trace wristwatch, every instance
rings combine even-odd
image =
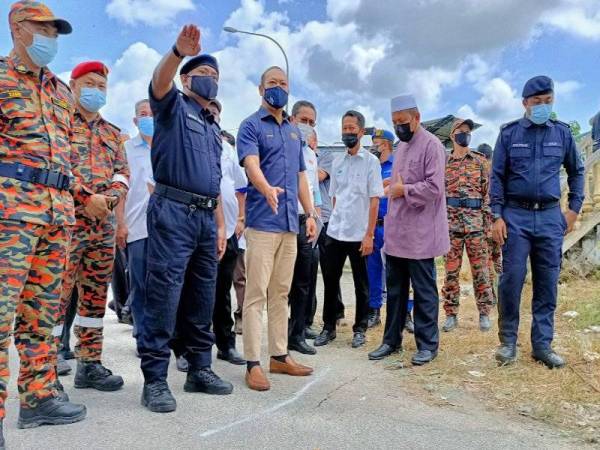
[[[176,44],[175,43],[172,47],[172,51],[177,58],[182,59],[184,58],[184,56],[180,54],[180,53],[177,48]]]
[[[316,221],[318,217],[318,216],[314,210],[309,213],[307,218],[311,218],[315,220]]]

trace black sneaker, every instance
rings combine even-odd
[[[124,383],[122,376],[113,375],[113,373],[99,362],[86,362],[78,361],[77,366],[77,370],[74,382],[74,387],[79,389],[86,388],[91,388],[106,392],[120,390]]]
[[[189,370],[184,387],[184,392],[201,392],[213,395],[228,395],[232,393],[233,389],[233,384],[223,380],[210,369],[212,368],[204,368],[202,369],[193,369]]]
[[[149,383],[145,383],[144,386],[141,400],[141,404],[152,412],[163,413],[172,412],[176,410],[176,401],[172,394],[166,381],[157,381]]]
[[[17,426],[19,429],[34,428],[43,425],[56,425],[69,424],[81,421],[86,417],[86,406],[62,401],[55,397],[51,397],[42,401],[39,405],[34,408],[20,408],[19,417]]]
[[[353,338],[351,344],[352,348],[356,348],[360,347],[364,345],[366,341],[366,338],[365,333],[361,332],[354,332]]]
[[[380,308],[371,308],[368,315],[368,323],[367,328],[372,328],[380,324],[381,324],[380,312]]]

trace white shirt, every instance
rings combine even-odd
[[[148,189],[147,183],[153,179],[152,173],[151,156],[150,147],[139,135],[127,141],[124,145],[130,171],[129,186],[125,206],[125,219],[129,231],[127,241],[129,243],[148,237],[146,217],[147,209],[150,196]]]
[[[231,145],[223,140],[221,159],[221,165],[222,177],[220,186],[221,192],[221,200],[223,207],[227,239],[231,238],[234,234],[239,212],[239,204],[235,194],[237,189],[247,188],[248,182],[245,173],[239,163],[237,154]]]
[[[362,148],[353,156],[346,152],[344,156],[335,159],[331,173],[330,196],[336,200],[329,222],[327,234],[336,240],[348,242],[361,242],[365,236],[368,227],[370,199],[374,197],[378,198],[384,195],[383,182],[381,176],[381,169],[379,159]]]
[[[318,169],[317,158],[316,153],[307,145],[303,145],[303,153],[306,169],[306,175],[308,179],[309,189],[311,195],[311,199],[314,207],[316,203],[315,198],[315,187],[317,190],[319,186],[318,173]],[[298,214],[306,214],[302,206],[300,201],[298,201]]]

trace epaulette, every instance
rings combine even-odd
[[[558,125],[561,125],[565,127],[570,130],[571,128],[570,124],[564,122],[557,119],[550,119],[552,122]]]
[[[109,126],[116,135],[120,135],[121,133],[121,129],[112,123],[104,119],[105,124]]]
[[[504,129],[515,124],[519,123],[521,119],[522,118],[519,118],[501,125],[501,129]]]

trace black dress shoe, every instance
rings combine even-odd
[[[86,362],[78,361],[74,383],[74,387],[79,389],[86,388],[92,388],[100,391],[109,392],[118,390],[122,388],[124,384],[123,378],[117,375],[113,375],[112,371],[103,366],[100,362]]]
[[[315,355],[317,352],[315,348],[307,344],[305,340],[301,340],[295,341],[290,340],[288,343],[288,350],[296,351],[303,354],[310,355]]]
[[[186,360],[184,356],[180,356],[176,358],[176,366],[178,371],[183,372],[188,372],[189,368],[189,364],[187,360]]]
[[[367,326],[369,329],[381,324],[380,312],[380,308],[371,308],[368,315],[368,324]]]
[[[533,359],[537,361],[542,363],[551,369],[565,367],[566,363],[564,359],[550,348],[547,349],[539,350],[534,349],[532,355]]]
[[[319,333],[317,331],[310,327],[306,327],[305,330],[305,339],[313,340],[317,338],[319,335]]]
[[[414,334],[414,323],[411,315],[410,312],[407,316],[405,325],[405,329],[411,334]]]
[[[432,361],[437,355],[437,351],[433,352],[429,350],[420,350],[414,354],[411,360],[412,364],[418,366],[426,364]]]
[[[336,336],[336,332],[335,331],[323,330],[317,337],[314,342],[314,346],[322,346],[326,345],[332,341],[335,340]]]
[[[401,347],[397,347],[384,343],[379,347],[373,351],[368,354],[368,360],[380,360],[398,351]]]
[[[202,369],[197,369],[189,370],[184,387],[184,392],[200,392],[213,395],[227,395],[232,393],[233,389],[233,384],[223,380],[209,368],[204,368]]]
[[[84,419],[86,415],[86,406],[62,401],[55,397],[51,397],[43,400],[38,406],[31,408],[25,408],[21,407],[17,426],[19,429],[32,428],[44,425],[58,425],[75,423]]]
[[[156,382],[146,383],[144,385],[141,401],[142,405],[153,412],[162,413],[172,412],[176,410],[176,401],[172,394],[166,381],[154,381]]]
[[[517,357],[517,349],[516,344],[503,344],[496,350],[495,357],[496,361],[501,365],[508,365],[512,364],[516,361]]]
[[[366,337],[364,332],[354,332],[353,338],[351,344],[352,348],[358,348],[364,345],[366,341]]]
[[[217,353],[217,358],[228,362],[234,365],[245,365],[246,361],[239,353],[235,348],[229,348],[227,351],[223,352],[219,350]]]

